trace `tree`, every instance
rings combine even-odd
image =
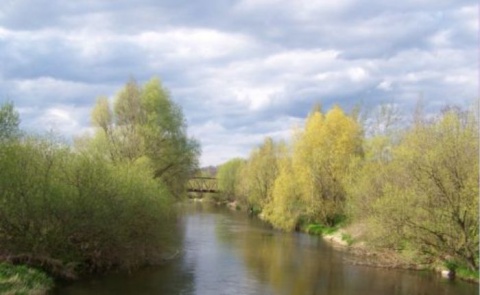
[[[334,106],[325,116],[318,110],[312,112],[307,119],[305,130],[297,135],[292,160],[295,177],[299,179],[299,184],[301,191],[302,199],[305,203],[306,216],[311,220],[333,226],[337,221],[338,217],[344,213],[345,192],[342,181],[345,177],[352,158],[362,154],[362,136],[361,129],[355,120],[345,114],[339,106]]]
[[[297,225],[301,216],[304,211],[304,204],[301,198],[301,192],[299,189],[298,179],[294,173],[292,166],[291,153],[287,145],[283,143],[279,145],[278,160],[277,158],[279,172],[274,184],[272,195],[273,195],[272,200],[265,205],[265,210],[261,213],[265,220],[269,221],[274,227],[289,231],[294,229]]]
[[[186,131],[186,124],[180,107],[172,101],[168,92],[161,84],[158,79],[153,78],[142,87],[133,80],[129,81],[113,100],[113,110],[106,98],[102,97],[98,99],[97,103],[92,111],[92,123],[98,128],[92,144],[103,149],[113,162],[119,162],[123,161],[134,162],[138,161],[150,163],[153,170],[153,177],[165,183],[172,193],[178,196],[184,192],[186,182],[198,165],[199,145],[194,139],[188,138]]]
[[[258,213],[272,198],[273,186],[278,173],[277,160],[277,156],[278,148],[273,139],[267,137],[262,144],[257,149],[253,150],[242,171],[244,190],[243,194],[245,195],[248,207],[252,210]]]
[[[430,257],[440,257],[444,260],[455,259],[473,270],[478,268],[479,223],[478,218],[479,171],[478,160],[478,123],[472,114],[460,112],[450,109],[443,113],[437,121],[429,124],[417,124],[405,134],[399,146],[394,149],[394,157],[392,173],[394,177],[384,185],[381,195],[373,204],[373,220],[381,231],[395,233],[397,239],[392,241],[402,248],[405,243],[412,248]]]
[[[244,164],[246,160],[239,158],[235,158],[228,161],[220,166],[217,172],[217,176],[218,184],[219,189],[226,199],[230,199],[231,200],[235,198],[236,189],[239,172],[241,168]]]
[[[187,136],[187,126],[181,108],[171,100],[169,93],[163,87],[158,79],[154,78],[145,84],[142,94],[142,102],[141,106],[144,116],[144,124],[140,125],[140,130],[141,137],[145,145],[145,154],[151,161],[154,168],[154,177],[163,181],[170,187],[173,193],[177,196],[184,192],[186,182],[196,169],[198,165],[198,159],[200,152],[200,147],[197,141]]]
[[[129,83],[126,91],[120,92],[116,107],[112,109],[107,98],[100,98],[92,112],[92,122],[97,129],[94,136],[76,139],[76,150],[55,138],[24,135],[21,140],[7,140],[18,135],[19,116],[10,102],[0,108],[0,214],[0,253],[16,261],[43,268],[57,276],[72,277],[75,271],[88,272],[104,271],[114,268],[130,269],[144,265],[157,263],[169,248],[176,221],[172,212],[172,192],[179,192],[182,184],[188,180],[187,171],[194,166],[198,149],[184,149],[183,143],[188,142],[182,115],[179,107],[174,111],[157,105],[154,111],[161,116],[173,116],[166,121],[175,123],[170,126],[160,120],[148,120],[149,110],[145,109],[144,89]],[[155,177],[158,169],[164,169],[154,156],[166,150],[170,152],[162,154],[175,164],[159,177]],[[129,107],[121,106],[136,102],[142,106],[131,115]],[[165,175],[173,176],[179,171],[183,172],[174,183],[166,181]],[[164,140],[158,142],[146,136],[146,131],[151,136],[157,135]],[[177,161],[186,154],[191,162]],[[167,95],[166,103],[173,105]]]
[[[151,177],[152,172],[148,166],[137,163],[124,162],[115,164],[102,155],[82,152],[72,152],[69,147],[49,138],[26,137],[21,141],[13,141],[0,145],[0,214],[0,251],[2,255],[24,260],[34,266],[43,268],[57,276],[73,275],[75,271],[87,272],[104,271],[113,268],[131,269],[147,264],[157,263],[169,245],[168,236],[172,234],[175,220],[171,218],[171,207],[172,199],[164,185]]]
[[[393,102],[387,103],[383,103],[375,108],[369,121],[369,134],[373,136],[381,135],[386,136],[390,136],[393,132],[399,128],[401,122],[403,117],[400,110],[399,106]],[[420,102],[418,102],[416,112],[420,110]]]
[[[20,120],[18,112],[15,109],[13,103],[8,102],[0,105],[0,142],[13,138],[19,135],[19,128]]]

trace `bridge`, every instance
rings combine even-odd
[[[217,183],[217,179],[213,177],[194,177],[190,178],[187,184],[187,192],[204,193],[217,193],[219,192]]]

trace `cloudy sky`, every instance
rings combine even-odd
[[[2,0],[0,8],[0,101],[12,100],[20,112],[24,129],[42,132],[52,130],[69,138],[89,130],[89,113],[98,95],[112,96],[132,76],[142,83],[154,76],[160,77],[176,102],[182,106],[189,126],[189,133],[202,143],[201,165],[215,165],[237,156],[246,157],[251,148],[261,143],[264,137],[287,138],[292,127],[301,124],[314,103],[319,102],[326,108],[336,103],[347,110],[361,101],[365,108],[372,110],[382,102],[395,102],[407,113],[421,96],[426,109],[434,111],[446,104],[465,105],[478,96],[478,5],[476,0],[412,0],[396,1],[374,0],[367,1],[353,0],[322,1],[318,0],[140,0],[134,1],[84,0],[76,1],[44,0]]]

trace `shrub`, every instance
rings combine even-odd
[[[0,237],[0,254],[11,256],[25,255],[62,261],[66,267],[76,266],[76,270],[83,272],[104,271],[115,267],[129,269],[148,263],[154,263],[160,260],[168,245],[168,240],[175,217],[169,212],[171,198],[162,183],[153,179],[151,171],[146,164],[124,163],[114,164],[103,158],[95,155],[74,153],[63,145],[45,139],[29,139],[22,142],[12,142],[0,146]],[[40,259],[30,259],[31,263]],[[48,268],[48,264],[41,266]]]

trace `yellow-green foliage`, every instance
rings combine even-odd
[[[152,178],[152,171],[142,164],[120,163],[114,165],[104,158],[88,154],[75,154],[59,143],[41,139],[29,139],[22,141],[0,145],[0,204],[0,248],[2,253],[14,256],[27,254],[33,257],[44,257],[77,264],[79,271],[105,270],[114,267],[129,268],[157,260],[167,246],[165,238],[169,233],[168,225],[172,217],[169,213],[171,199],[166,188]]]
[[[330,225],[335,224],[338,220],[338,216],[343,214],[344,204],[346,199],[343,181],[352,161],[355,157],[361,155],[362,149],[361,129],[355,120],[344,113],[339,107],[335,106],[324,116],[319,109],[314,110],[307,119],[304,130],[296,131],[293,147],[289,147],[285,144],[274,144],[271,139],[267,139],[262,147],[253,151],[245,166],[240,173],[242,177],[239,182],[238,187],[245,188],[243,192],[252,206],[257,206],[264,210],[262,217],[271,222],[274,226],[287,230],[292,230],[302,221],[318,222]]]
[[[398,145],[391,148],[391,160],[379,160],[373,156],[355,173],[355,179],[349,189],[351,202],[355,218],[369,217],[371,232],[375,242],[380,245],[397,248],[409,248],[424,254],[438,258],[453,257],[472,269],[478,268],[478,185],[478,126],[476,120],[471,114],[450,110],[441,115],[437,120],[431,123],[417,124],[405,132]]]
[[[279,174],[275,181],[273,191],[273,197],[271,201],[266,204],[262,216],[273,225],[278,228],[286,230],[293,230],[297,224],[304,208],[300,198],[300,193],[297,181],[297,179],[293,173],[290,154],[286,146],[282,144],[278,158]]]
[[[172,194],[179,197],[185,192],[186,182],[198,164],[199,147],[197,142],[186,135],[186,126],[181,109],[170,97],[168,91],[162,85],[159,79],[153,78],[142,86],[133,81],[129,81],[114,98],[112,109],[106,97],[100,97],[92,111],[92,122],[97,131],[92,139],[84,139],[80,141],[81,145],[76,147],[81,148],[94,146],[113,162],[123,162],[128,161],[133,162],[142,157],[148,157],[154,177],[165,184]]]
[[[246,200],[247,206],[253,209],[263,208],[272,198],[273,185],[278,174],[277,159],[277,147],[271,138],[266,138],[263,144],[259,147],[253,150],[249,158],[240,171],[240,176],[243,180],[240,185],[242,187],[238,189],[239,193],[243,195],[244,200]]]
[[[18,127],[18,118],[9,105],[0,107],[0,134],[0,154],[0,253],[12,258],[27,257],[29,262],[45,268],[64,268],[70,270],[74,266],[78,272],[102,271],[114,268],[134,268],[146,263],[157,263],[168,249],[171,236],[175,231],[175,217],[172,211],[173,195],[183,193],[190,172],[196,167],[198,152],[197,142],[186,137],[186,127],[181,110],[173,101],[157,79],[153,79],[141,87],[131,80],[117,95],[111,108],[107,98],[99,98],[92,112],[92,122],[96,130],[95,135],[75,139],[75,150],[57,140],[19,136]],[[60,269],[46,269],[54,273],[63,273]],[[43,261],[56,261],[52,265]]]
[[[229,199],[233,199],[235,196],[236,188],[237,184],[237,180],[240,170],[245,163],[245,160],[239,158],[235,158],[221,165],[218,169],[216,177],[218,182],[218,187],[222,194],[224,198]]]
[[[261,216],[278,228],[289,230],[312,222],[320,227],[338,224],[338,218],[347,215],[352,220],[367,223],[370,242],[378,246],[404,250],[405,253],[412,253],[416,258],[425,257],[428,261],[453,259],[473,271],[479,267],[479,221],[478,210],[479,178],[478,113],[466,112],[456,108],[448,108],[435,119],[427,121],[420,112],[416,112],[413,126],[399,130],[400,117],[395,106],[383,106],[375,122],[373,136],[364,140],[362,128],[354,117],[347,115],[336,105],[324,115],[318,107],[308,117],[303,130],[296,130],[293,142],[286,146],[272,143],[268,138],[263,146],[253,151],[245,166],[240,169],[236,185],[237,195],[263,210]]]
[[[345,177],[351,162],[354,157],[361,154],[361,128],[353,119],[345,114],[339,107],[335,105],[325,116],[319,111],[313,112],[307,119],[305,131],[299,134],[294,144],[293,163],[294,174],[298,181],[301,197],[305,204],[305,213],[308,219],[329,225],[333,225],[337,216],[343,213],[344,202],[346,197],[342,181]]]
[[[348,201],[347,204],[347,214],[357,220],[362,220],[372,215],[372,205],[377,199],[383,195],[386,184],[395,180],[400,181],[397,175],[393,173],[396,163],[392,163],[392,145],[389,138],[385,136],[376,136],[376,137],[365,140],[364,148],[365,158],[358,158],[351,162],[349,169],[344,181]]]
[[[402,169],[398,173],[407,176],[410,185],[398,189],[411,191],[411,199],[403,205],[413,207],[405,223],[408,238],[418,245],[421,250],[441,256],[448,255],[460,259],[474,270],[478,268],[478,235],[479,226],[478,213],[479,177],[478,154],[478,124],[471,115],[448,110],[437,122],[430,125],[418,126],[408,133],[394,154]]]

